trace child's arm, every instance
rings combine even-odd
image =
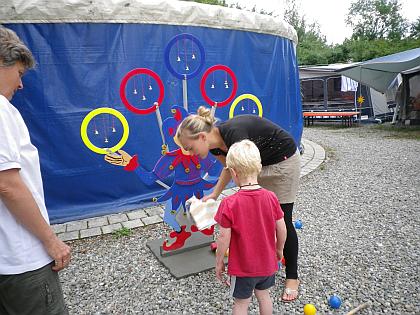
[[[277,257],[279,261],[283,256],[283,251],[285,240],[286,240],[287,232],[284,220],[282,217],[281,219],[276,221],[276,237],[277,241],[276,242],[276,247]]]
[[[219,225],[219,229],[220,233],[216,243],[217,243],[216,262],[216,276],[219,280],[223,282],[222,275],[222,274],[225,270],[224,262],[224,258],[225,254],[228,249],[230,244],[231,234],[231,228],[224,228]]]

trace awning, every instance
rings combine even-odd
[[[397,75],[402,72],[420,66],[420,48],[410,50],[374,59],[359,63],[346,69],[341,70],[339,73],[352,79],[368,86],[380,92],[385,93]]]

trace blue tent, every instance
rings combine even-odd
[[[203,76],[213,65],[223,65],[232,70],[237,80],[235,98],[243,94],[251,94],[261,102],[264,117],[277,123],[290,132],[299,144],[302,132],[301,104],[296,49],[296,33],[291,26],[279,19],[240,10],[181,1],[66,1],[27,0],[22,7],[17,0],[13,0],[0,7],[0,23],[16,31],[32,51],[38,66],[24,77],[24,89],[16,94],[12,102],[21,112],[28,126],[32,140],[39,150],[47,206],[51,221],[57,223],[139,208],[166,191],[159,185],[145,186],[136,175],[106,163],[103,155],[91,151],[81,139],[80,130],[83,119],[95,109],[104,107],[116,110],[124,116],[129,126],[129,138],[122,149],[132,154],[137,153],[142,166],[150,171],[161,155],[162,143],[158,114],[164,119],[171,116],[170,107],[175,104],[183,105],[187,99],[188,111],[193,112],[201,105],[208,105],[200,89]],[[158,111],[145,114],[135,113],[124,104],[120,91],[122,82],[132,70],[139,68],[149,69],[159,77],[164,87],[164,95]],[[124,127],[120,119],[109,114],[92,118],[88,127],[91,142],[98,147],[105,146],[104,141],[114,144],[122,137]],[[207,78],[205,88],[208,98],[218,102],[229,98],[234,81],[226,71],[213,71]],[[159,87],[153,77],[145,76],[136,81],[130,80],[123,88],[131,105],[135,97],[145,97],[146,90],[153,86],[149,99],[159,97]],[[243,99],[232,111],[232,101],[216,110],[216,117],[222,120],[244,113],[258,114],[258,108],[253,99]],[[177,57],[188,54],[198,60],[191,72],[197,72],[185,81],[178,74],[185,70],[186,63],[177,64]],[[212,93],[211,86],[218,77],[224,79],[222,86],[226,91]],[[100,130],[98,139],[92,134]]]

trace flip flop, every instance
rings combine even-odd
[[[287,303],[295,301],[298,297],[298,290],[293,289],[286,287],[283,291],[281,300],[283,301],[281,302]],[[287,296],[292,296],[292,298],[290,299],[286,299],[284,298],[285,294]]]

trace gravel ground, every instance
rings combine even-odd
[[[303,314],[303,306],[307,303],[315,304],[319,314],[343,314],[364,302],[369,302],[370,306],[357,314],[420,314],[419,252],[420,156],[420,141],[392,138],[388,132],[365,126],[354,128],[305,128],[303,137],[324,146],[328,156],[328,160],[316,170],[302,179],[294,217],[303,221],[303,228],[299,230],[300,254],[299,262],[301,283],[299,301],[287,304],[279,302],[284,274],[278,273],[276,286],[272,292],[275,314]],[[215,281],[213,270],[176,281],[155,258],[145,245],[147,240],[162,237],[168,230],[164,224],[137,229],[131,236],[117,239],[111,235],[72,242],[73,258],[71,266],[60,274],[70,314],[223,314],[230,313],[232,301],[229,297],[227,288]],[[333,294],[339,295],[343,302],[340,310],[331,310],[326,299]],[[255,298],[250,307],[251,315],[259,312]]]

